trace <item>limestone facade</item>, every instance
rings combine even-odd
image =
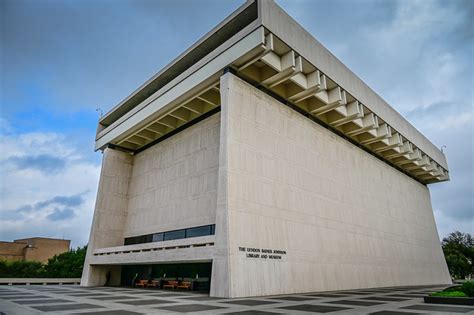
[[[120,266],[126,264],[202,261],[212,262],[211,296],[241,297],[362,288],[451,283],[439,241],[427,187],[284,105],[277,100],[229,73],[221,77],[221,112],[134,156],[111,149],[105,149],[103,167],[83,285],[104,285],[106,272],[112,272],[114,284],[120,283]],[[216,223],[216,236],[162,242],[163,246],[177,248],[166,252],[151,252],[157,243],[123,246],[124,237]],[[199,241],[205,242],[209,247],[177,249]],[[117,255],[108,254],[127,251],[132,253]]]
[[[219,140],[219,130],[220,116],[216,114],[208,119],[140,153],[135,156],[128,197],[128,211],[124,229],[124,237],[157,232],[211,224],[215,224],[216,208],[218,160]]]
[[[97,133],[96,148],[103,151],[102,170],[81,286],[98,286],[106,284],[120,285],[123,266],[192,263],[212,263],[210,294],[217,297],[243,297],[377,287],[440,284],[452,283],[441,248],[432,209],[428,184],[449,180],[449,171],[444,154],[304,30],[271,0],[248,1],[188,50],[102,118]],[[187,230],[205,226],[211,227],[210,234],[187,237]],[[184,236],[166,238],[174,232]]]
[[[361,288],[446,283],[450,283],[450,278],[440,245],[432,210],[428,188],[396,170],[364,151],[285,106],[266,94],[232,75],[225,75],[220,83],[225,92],[222,107],[222,143],[226,142],[225,162],[220,204],[218,210],[223,213],[217,226],[216,242],[224,248],[220,266],[227,272],[216,271],[216,277],[223,273],[228,275],[227,288],[217,288],[221,281],[216,281],[214,295],[219,296],[219,291],[225,291],[229,297],[255,296]],[[283,250],[287,253],[280,259],[249,258],[238,247]]]

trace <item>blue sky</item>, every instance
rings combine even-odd
[[[0,153],[0,240],[34,236],[71,238],[73,246],[84,245],[88,240],[100,170],[101,153],[92,150],[98,116],[97,107],[106,112],[119,102],[238,7],[243,1],[204,0],[200,1],[182,0],[83,0],[79,1],[43,0],[2,0],[0,4]],[[474,233],[474,162],[473,63],[473,28],[474,5],[472,1],[400,0],[357,0],[307,1],[279,0],[279,4],[344,63],[439,147],[444,145],[450,167],[451,182],[430,185],[438,229],[441,237],[454,230]]]

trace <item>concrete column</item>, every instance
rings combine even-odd
[[[110,271],[111,278],[110,283],[118,285],[120,281],[120,269],[115,266],[98,266],[90,265],[89,261],[95,249],[123,245],[123,230],[127,215],[128,199],[128,191],[132,173],[134,157],[130,154],[108,148],[104,151],[99,185],[92,225],[84,267],[81,282],[81,286],[100,286],[105,284],[107,275]]]
[[[210,296],[215,297],[230,297],[230,272],[229,249],[229,233],[228,228],[229,224],[228,211],[228,189],[227,185],[228,181],[228,153],[229,149],[228,144],[229,131],[228,116],[229,91],[228,84],[230,73],[222,76],[220,80],[221,112],[219,155],[218,182],[216,215],[215,248],[212,270]]]

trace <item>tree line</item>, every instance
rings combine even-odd
[[[48,262],[44,264],[36,261],[10,261],[0,260],[0,278],[81,278],[87,247],[85,246],[56,255],[48,260]]]
[[[452,278],[457,279],[465,279],[467,278],[471,279],[474,274],[474,240],[470,234],[457,231],[451,233],[443,239],[442,246],[447,265]]]

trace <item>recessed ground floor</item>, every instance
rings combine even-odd
[[[179,291],[194,291],[209,292],[211,280],[212,266],[212,262],[204,262],[200,263],[184,263],[162,264],[128,265],[121,266],[121,278],[120,280],[121,286],[128,286],[136,288],[161,289],[169,289]]]
[[[183,292],[170,290],[138,289],[119,287],[97,287],[89,288],[77,286],[55,286],[33,285],[29,286],[0,286],[0,313],[7,314],[96,314],[101,315],[180,314],[186,313],[197,314],[296,314],[296,315],[325,313],[336,314],[375,314],[379,315],[396,314],[474,314],[474,307],[427,304],[423,303],[422,296],[446,286],[431,286],[380,288],[357,290],[324,292],[235,299],[214,298],[206,294],[191,291]]]

